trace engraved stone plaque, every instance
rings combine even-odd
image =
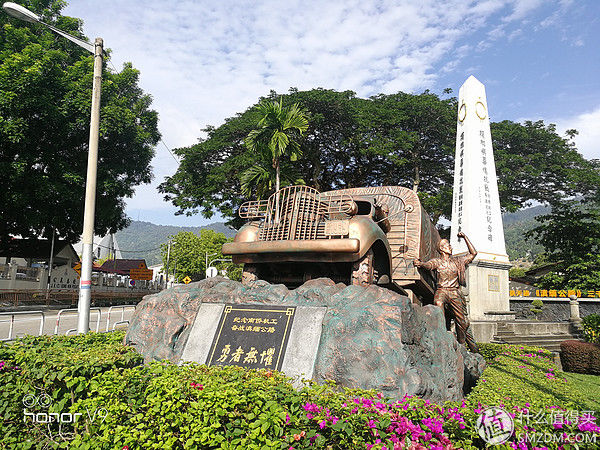
[[[226,305],[221,316],[208,356],[207,365],[234,365],[254,369],[271,369],[280,370],[282,365],[296,310],[296,306],[252,305]]]
[[[488,291],[498,292],[500,289],[499,281],[499,277],[496,275],[488,275]]]

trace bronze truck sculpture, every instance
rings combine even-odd
[[[413,190],[396,186],[342,189],[322,193],[308,186],[291,186],[282,189],[265,200],[245,202],[240,208],[239,216],[250,220],[237,233],[233,242],[223,244],[223,255],[231,255],[234,263],[244,264],[243,283],[261,279],[274,283],[282,283],[290,287],[296,287],[313,278],[325,277],[347,284],[361,285],[378,284],[406,294],[414,301],[431,303],[436,283],[427,270],[420,271],[412,264],[415,259],[427,260],[438,256],[437,245],[440,239],[438,232]]]

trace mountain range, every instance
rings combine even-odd
[[[227,226],[222,222],[216,222],[205,226],[197,227],[183,227],[168,225],[157,225],[149,222],[141,221],[132,221],[130,226],[116,233],[116,238],[123,258],[130,259],[145,259],[148,266],[162,263],[160,245],[164,243],[168,242],[170,236],[174,235],[180,232],[188,231],[199,233],[201,229],[210,229],[216,232],[225,234],[228,238],[235,236],[236,230]]]

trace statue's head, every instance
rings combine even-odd
[[[438,244],[438,249],[440,253],[445,253],[449,255],[452,255],[452,248],[448,240],[446,239],[441,239]]]

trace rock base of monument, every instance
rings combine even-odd
[[[320,383],[330,379],[342,386],[353,388],[374,389],[392,398],[398,399],[408,394],[436,401],[461,399],[481,375],[485,364],[481,355],[469,353],[446,329],[441,310],[431,305],[422,307],[411,303],[407,297],[376,286],[365,287],[336,284],[328,279],[311,280],[294,290],[260,281],[250,286],[217,277],[163,291],[146,297],[137,307],[126,336],[126,343],[135,347],[148,361],[166,359],[179,363],[182,356],[195,353],[187,347],[199,344],[189,341],[192,328],[201,305],[207,303],[230,304],[262,304],[327,308],[322,319],[322,328],[311,378]]]

